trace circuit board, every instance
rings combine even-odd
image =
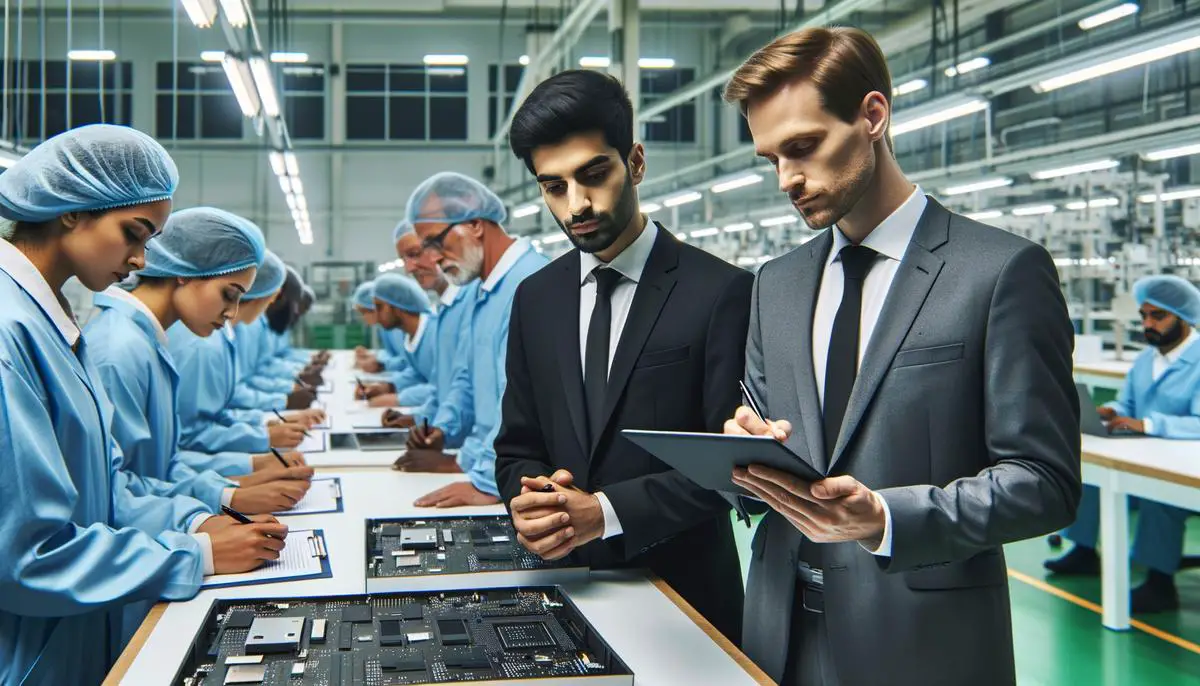
[[[367,591],[374,593],[388,591],[472,589],[508,586],[558,584],[587,580],[588,568],[543,560],[520,545],[508,515],[481,516],[368,520],[366,528],[366,555]]]
[[[437,593],[415,593],[294,599],[216,599],[173,683],[182,686],[223,686],[227,684],[261,684],[271,686],[389,686],[407,684],[486,682],[539,679],[539,684],[633,685],[633,675],[565,595],[555,585],[519,588]]]

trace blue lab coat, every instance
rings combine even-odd
[[[232,403],[232,407],[268,411],[286,409],[287,394],[291,392],[295,381],[264,376],[259,369],[264,359],[265,338],[267,330],[264,318],[260,318],[251,324],[238,323],[233,327],[235,347],[235,357],[238,380]]]
[[[84,335],[92,350],[106,392],[114,406],[113,435],[123,453],[125,471],[131,475],[130,488],[136,493],[171,497],[182,494],[196,498],[214,513],[219,511],[223,490],[235,487],[235,483],[206,468],[212,458],[206,454],[180,451],[177,412],[178,375],[159,328],[147,313],[125,299],[133,297],[120,292],[96,294],[94,301],[100,313],[85,327]]]
[[[380,341],[383,348],[377,356],[377,360],[383,365],[386,372],[401,372],[407,367],[407,358],[404,353],[404,343],[405,335],[403,331],[398,329],[391,331],[378,327]]]
[[[1154,348],[1147,348],[1137,357],[1117,400],[1107,405],[1120,415],[1150,421],[1153,437],[1192,440],[1200,439],[1200,341],[1188,347],[1156,382],[1153,377]]]
[[[470,346],[468,366],[462,366],[457,370],[450,401],[459,406],[468,395],[474,409],[474,423],[458,455],[459,466],[478,490],[495,496],[499,496],[495,481],[495,460],[494,441],[500,427],[500,406],[505,386],[505,364],[511,307],[517,287],[525,279],[548,263],[548,259],[532,249],[529,239],[520,239],[508,248],[490,279],[480,283],[471,319],[471,336],[463,340]],[[503,268],[514,257],[510,269]]]
[[[234,344],[232,330],[228,326],[205,339],[194,335],[180,322],[167,329],[168,349],[179,373],[180,381],[178,399],[180,430],[180,445],[184,450],[207,452],[263,453],[269,449],[269,436],[262,411],[238,409],[232,406],[237,380]],[[222,460],[209,467],[226,477],[253,472],[251,457],[243,454],[236,460]]]
[[[435,391],[433,382],[436,370],[437,354],[437,321],[435,316],[428,314],[422,314],[421,319],[424,329],[415,349],[410,351],[407,336],[403,353],[408,363],[404,370],[392,375],[392,382],[396,389],[398,405],[405,407],[423,407],[432,400]]]
[[[0,244],[0,392],[0,441],[10,459],[0,460],[0,600],[0,683],[57,684],[99,684],[117,656],[123,608],[126,603],[155,599],[182,600],[194,596],[202,580],[203,560],[198,542],[182,532],[204,508],[189,498],[138,497],[116,486],[119,451],[108,430],[113,410],[105,395],[87,343],[80,337],[73,352],[63,320],[67,319],[47,284],[26,260],[20,267],[27,275],[18,277],[13,264],[24,259],[7,241]]]
[[[460,448],[473,423],[473,408],[469,403],[462,407],[455,407],[452,403],[452,389],[457,362],[470,358],[470,317],[474,307],[478,286],[477,281],[458,288],[450,304],[441,304],[436,314],[437,319],[436,368],[434,378],[435,393],[415,416],[419,421],[426,420],[444,430],[446,448]],[[469,369],[465,378],[469,381]]]

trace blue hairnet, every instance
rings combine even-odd
[[[1143,278],[1134,284],[1134,298],[1139,305],[1148,303],[1172,313],[1191,325],[1200,322],[1200,291],[1189,281],[1176,275],[1162,275]]]
[[[406,219],[402,219],[395,227],[393,233],[393,243],[397,242],[403,236],[413,232],[413,226],[411,222]]]
[[[286,279],[286,267],[280,258],[268,249],[262,263],[258,269],[256,277],[249,291],[243,296],[243,300],[254,300],[268,297],[280,290]]]
[[[41,223],[71,212],[104,210],[165,200],[173,195],[179,180],[177,168],[165,149],[148,135],[129,127],[98,124],[73,129],[55,136],[41,143],[0,176],[0,217],[16,221]]]
[[[352,296],[352,304],[356,307],[369,311],[375,311],[374,298],[374,281],[369,280],[357,286]]]
[[[250,221],[221,209],[209,207],[198,207],[186,209],[172,213],[161,234],[147,242],[145,254],[145,268],[137,272],[138,277],[169,277],[202,278],[231,273],[262,264],[266,249],[262,231]]]
[[[412,224],[425,223],[447,223],[452,224],[479,219],[501,224],[507,219],[507,211],[502,201],[480,182],[461,174],[450,172],[441,172],[421,183],[410,197],[406,209],[406,220]]]
[[[387,273],[376,279],[374,283],[374,297],[402,310],[414,313],[427,313],[431,311],[429,298],[425,292],[412,277],[394,273]]]

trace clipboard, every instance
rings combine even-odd
[[[754,497],[752,493],[735,485],[732,481],[733,468],[759,464],[781,470],[808,482],[820,481],[826,477],[780,442],[771,437],[679,432],[671,432],[625,429],[620,432],[627,439],[678,471],[699,486],[710,490]]]
[[[271,561],[256,569],[246,573],[205,576],[200,589],[219,588],[263,584],[306,579],[331,578],[332,574],[323,529],[289,531],[287,540],[288,545],[282,555],[292,555],[305,561],[307,569],[296,573],[280,573],[276,568],[283,564],[283,557],[278,561]],[[297,549],[291,548],[296,542],[301,546]]]
[[[276,517],[297,516],[334,513],[340,513],[344,511],[340,477],[317,477],[312,479],[309,492],[292,509],[271,513]],[[330,489],[326,493],[331,493],[335,504],[331,507],[318,503],[309,502],[309,495],[313,493],[313,489],[319,487],[324,488]]]

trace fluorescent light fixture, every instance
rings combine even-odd
[[[463,66],[469,64],[469,56],[462,54],[426,54],[423,58],[423,64],[430,66]]]
[[[646,203],[642,203],[640,206],[641,211],[644,213],[651,213],[656,212],[662,209],[662,207],[659,203],[650,202]]]
[[[285,177],[287,173],[286,166],[283,153],[278,151],[271,151],[269,154],[269,161],[274,174],[281,177]]]
[[[1148,161],[1158,161],[1197,154],[1200,154],[1200,143],[1182,146],[1162,149],[1143,154],[1142,158]]]
[[[998,218],[1003,216],[1003,212],[998,210],[987,210],[966,214],[965,216],[970,219],[977,221],[981,221]]]
[[[244,5],[243,0],[219,0],[220,5],[222,12],[231,25],[238,29],[246,26],[248,22],[248,15]]]
[[[293,193],[299,194],[303,194],[303,185],[301,179],[297,176],[295,176],[290,178],[291,185]]]
[[[301,215],[307,215],[308,209],[306,198],[304,195],[298,194],[296,196],[296,202],[298,210],[303,214]]]
[[[1096,78],[1160,60],[1200,48],[1200,33],[1191,37],[1122,57],[1105,61],[1042,81],[1034,85],[1034,91],[1041,93],[1048,92],[1060,88],[1092,80]]]
[[[715,227],[708,227],[690,232],[690,237],[694,239],[702,238],[717,235],[720,233],[720,229]]]
[[[638,60],[638,66],[643,69],[673,69],[676,65],[676,61],[671,58],[649,58],[643,57]]]
[[[747,231],[755,228],[755,224],[751,222],[740,222],[742,223],[737,223],[726,226],[723,230],[728,233],[734,233]]]
[[[223,51],[214,50],[212,51],[202,51],[200,57],[203,62],[211,62],[215,63],[223,60],[226,53]]]
[[[567,236],[563,234],[559,233],[555,233],[543,237],[542,239],[543,245],[548,245],[561,242],[567,240]]]
[[[297,213],[298,209],[296,197],[294,194],[289,194],[285,196],[287,204],[289,208],[293,213]]]
[[[799,222],[799,217],[792,215],[780,215],[782,216],[771,217],[760,221],[759,224],[761,227],[768,228],[778,226],[793,224]]]
[[[1012,185],[1014,179],[1007,177],[1000,177],[1002,178],[987,179],[976,182],[949,187],[943,189],[941,194],[949,196],[965,194],[986,190],[1004,187]]]
[[[918,78],[906,82],[893,88],[893,97],[910,94],[925,89],[928,85],[927,80]]]
[[[1056,207],[1050,203],[1043,205],[1037,205],[1014,208],[1011,212],[1015,216],[1030,216],[1050,214],[1056,211]]]
[[[1043,180],[1097,171],[1101,171],[1115,168],[1119,166],[1119,161],[1111,159],[1092,162],[1045,170],[1037,171],[1030,174],[1031,178],[1038,180]]]
[[[298,177],[300,173],[299,171],[297,159],[294,153],[289,151],[284,153],[285,168],[289,176]]]
[[[757,258],[756,261],[759,264],[763,264],[770,261],[773,257],[766,255],[764,255]],[[806,238],[803,242],[807,242],[808,240],[812,240],[814,236]]]
[[[687,233],[683,232],[678,232],[675,234],[678,239],[682,241],[687,241],[688,237]]]
[[[519,57],[518,62],[521,66],[528,66],[531,60],[529,55],[524,54]]]
[[[917,116],[910,119],[893,124],[891,128],[893,137],[976,113],[987,108],[988,102],[982,99],[972,99],[965,102],[931,113]]]
[[[757,262],[757,258],[750,256],[740,256],[736,258],[736,262],[737,266],[754,266]]]
[[[1146,194],[1138,196],[1138,201],[1142,203],[1152,203],[1158,200],[1165,202],[1187,199],[1200,198],[1200,187],[1194,187],[1192,188],[1183,188],[1165,192],[1160,195],[1152,194]]]
[[[274,63],[285,63],[292,64],[307,63],[309,59],[309,55],[304,52],[272,52],[270,55],[270,61]]]
[[[226,54],[222,61],[222,65],[241,110],[246,117],[255,117],[259,111],[260,103],[257,91],[253,86],[253,79],[245,62],[230,54]]]
[[[715,184],[710,187],[711,192],[718,194],[732,190],[742,188],[760,183],[764,179],[761,175],[752,173]]]
[[[284,194],[290,194],[292,190],[290,178],[285,175],[278,177],[279,182],[281,189]]]
[[[1079,28],[1086,31],[1134,14],[1140,10],[1138,3],[1127,2],[1107,10],[1103,11],[1080,20],[1078,23]]]
[[[517,208],[512,212],[514,218],[520,218],[535,215],[540,211],[541,207],[535,204],[532,204]]]
[[[1069,202],[1065,206],[1066,210],[1077,211],[1108,207],[1115,207],[1120,204],[1119,199],[1114,197],[1106,197],[1104,198],[1098,198],[1087,201],[1082,200]]]
[[[70,50],[67,54],[68,59],[72,61],[111,61],[116,59],[116,53],[111,50]]]
[[[191,22],[196,26],[200,28],[207,28],[212,26],[216,16],[217,10],[217,6],[215,0],[181,0],[184,9]]]
[[[579,63],[580,67],[587,68],[606,68],[610,66],[611,62],[610,58],[599,56],[585,56],[580,58]]]
[[[703,197],[701,193],[694,191],[690,191],[666,198],[661,202],[665,207],[672,208],[700,200]]]
[[[264,114],[269,117],[277,117],[280,113],[279,101],[276,95],[267,61],[260,57],[252,57],[250,61],[250,67],[261,101]]]
[[[989,58],[985,56],[980,56],[951,67],[946,68],[944,72],[947,77],[953,77],[971,72],[989,66],[991,63]]]
[[[464,76],[466,72],[463,67],[429,67],[426,71],[427,74],[441,76]]]

